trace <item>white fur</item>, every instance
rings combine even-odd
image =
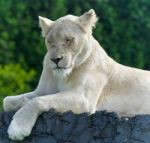
[[[38,116],[43,112],[47,111],[51,108],[55,108],[57,111],[64,112],[70,110],[76,113],[88,112],[93,113],[97,110],[103,110],[114,111],[121,116],[131,116],[137,114],[150,114],[150,72],[138,69],[127,67],[119,64],[110,58],[105,52],[99,44],[93,37],[89,31],[91,30],[96,21],[96,17],[95,12],[92,10],[79,17],[71,16],[70,15],[59,19],[51,24],[46,24],[45,20],[41,17],[40,19],[44,20],[42,23],[40,22],[42,30],[43,34],[47,33],[45,37],[46,46],[48,50],[44,60],[44,64],[42,74],[37,89],[32,92],[16,96],[6,97],[4,100],[4,107],[5,111],[14,110],[18,110],[14,116],[8,130],[9,137],[14,140],[20,140],[29,135],[33,127]],[[73,44],[65,44],[63,40],[66,34],[74,36],[74,40]],[[55,63],[51,61],[51,58],[58,58],[63,56],[63,58],[59,61],[58,66],[63,67],[62,69],[55,69],[56,65]]]

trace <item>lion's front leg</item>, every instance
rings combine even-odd
[[[35,91],[27,93],[14,96],[8,96],[4,98],[3,103],[3,107],[5,111],[8,111],[17,110],[24,106],[28,101],[35,97],[39,95],[37,91],[35,89]]]
[[[5,111],[17,110],[24,106],[27,102],[34,98],[38,96],[42,96],[48,93],[48,94],[52,94],[53,93],[55,89],[53,89],[54,87],[53,82],[51,81],[53,81],[49,75],[47,75],[47,73],[44,67],[39,83],[38,86],[35,90],[31,92],[18,95],[14,96],[8,96],[4,98],[3,102],[3,106]],[[48,85],[50,86],[47,86]]]
[[[30,101],[19,110],[17,111],[13,117],[13,119],[8,129],[8,134],[10,139],[11,138],[13,140],[23,140],[26,136],[30,135],[32,128],[34,125],[37,118],[39,114],[39,109],[37,104],[35,100],[34,99]]]
[[[16,113],[14,116],[12,121],[8,129],[8,133],[10,138],[14,140],[23,140],[26,136],[30,135],[32,129],[35,123],[37,118],[42,112],[50,110],[50,108],[54,108],[58,111],[64,112],[70,110],[75,111],[73,112],[79,113],[84,112],[88,110],[88,104],[87,102],[82,95],[78,94],[78,95],[71,92],[63,92],[65,93],[60,93],[52,95],[43,96],[41,97],[37,97],[33,99],[29,102],[17,112]],[[76,98],[79,96],[80,96],[80,98]]]

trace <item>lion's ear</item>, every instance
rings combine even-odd
[[[86,32],[90,32],[91,34],[92,30],[92,27],[94,27],[98,19],[96,15],[94,10],[92,9],[90,9],[90,10],[79,17],[78,20],[79,23]]]
[[[54,22],[55,21],[50,20],[50,19],[39,16],[39,26],[41,27],[42,31],[42,36],[45,37],[48,33],[49,29]]]

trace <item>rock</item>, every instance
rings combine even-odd
[[[21,143],[150,143],[150,115],[138,115],[134,117],[126,118],[120,118],[114,113],[108,113],[105,111],[99,111],[92,115],[85,113],[76,115],[70,111],[65,113],[58,113],[53,110],[51,110],[42,114],[38,119],[34,127],[30,136],[24,139]],[[2,112],[0,115],[0,143],[18,143],[14,141],[11,141],[8,137],[7,133],[7,129],[10,123],[15,112]]]

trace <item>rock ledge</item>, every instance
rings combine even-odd
[[[76,115],[71,112],[62,113],[58,113],[53,110],[51,110],[42,114],[38,119],[34,127],[30,136],[20,143],[150,143],[150,115],[138,115],[134,117],[130,118],[123,118],[119,119],[115,113],[108,113],[104,111],[98,112],[92,115],[88,115],[87,113]],[[9,141],[7,133],[7,129],[10,123],[15,112],[2,112],[0,115],[0,143],[18,143],[10,140]]]

